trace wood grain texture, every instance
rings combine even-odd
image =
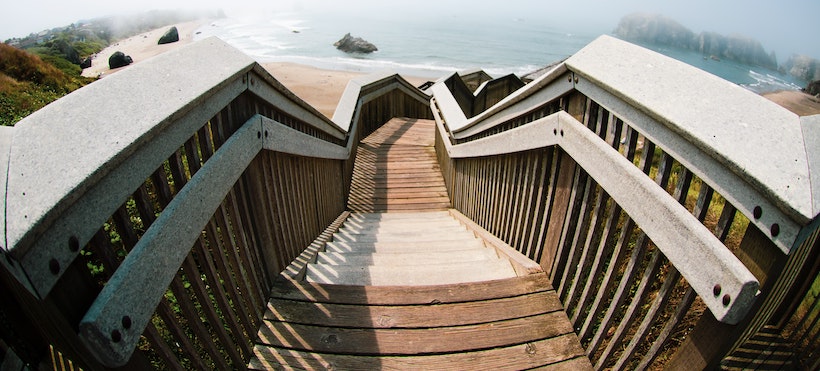
[[[469,352],[434,355],[394,356],[379,357],[371,356],[310,353],[287,349],[258,346],[255,349],[256,358],[249,364],[249,369],[258,370],[274,369],[285,363],[292,369],[419,369],[479,369],[512,370],[529,369],[537,367],[559,370],[587,370],[592,369],[573,335],[565,335],[548,339],[505,347]]]
[[[362,140],[358,147],[348,205],[349,210],[359,212],[445,210],[450,207],[450,202],[438,164],[434,147],[435,123],[431,120],[423,120],[400,118],[394,118]]]

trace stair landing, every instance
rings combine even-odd
[[[434,149],[435,121],[400,118],[394,118],[370,135],[362,140],[358,147],[348,204],[350,210],[356,212],[381,212],[445,210],[450,207],[450,202],[442,175],[439,168]]]

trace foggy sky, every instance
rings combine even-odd
[[[736,34],[746,35],[759,40],[767,51],[775,51],[779,62],[783,62],[792,54],[804,54],[820,59],[820,43],[816,18],[820,12],[820,0],[756,0],[746,1],[698,0],[677,1],[665,0],[618,0],[610,1],[576,0],[555,1],[551,0],[523,0],[477,1],[417,0],[393,1],[361,0],[334,1],[330,0],[233,0],[228,2],[213,0],[147,0],[128,2],[93,0],[77,0],[69,2],[64,0],[16,1],[7,0],[0,15],[0,41],[55,27],[65,26],[82,19],[139,12],[156,9],[223,9],[230,16],[245,13],[305,11],[337,12],[341,15],[348,12],[363,14],[371,13],[375,17],[386,12],[396,12],[420,18],[435,13],[464,16],[479,14],[522,18],[528,21],[541,21],[563,26],[584,27],[603,33],[611,33],[621,17],[634,12],[659,13],[674,19],[695,32],[712,31],[727,35]]]

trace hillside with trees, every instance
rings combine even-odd
[[[90,66],[92,56],[117,41],[137,34],[176,23],[206,18],[225,17],[221,11],[182,12],[174,11],[152,11],[129,16],[107,17],[80,21],[71,25],[33,33],[25,37],[9,39],[0,45],[0,125],[11,126],[23,118],[53,101],[95,80],[81,76],[82,68]]]

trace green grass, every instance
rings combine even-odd
[[[80,67],[57,55],[47,48],[37,48],[33,51],[43,54],[39,55],[0,43],[0,125],[7,126],[12,126],[25,117],[65,95],[95,80],[82,77]]]

